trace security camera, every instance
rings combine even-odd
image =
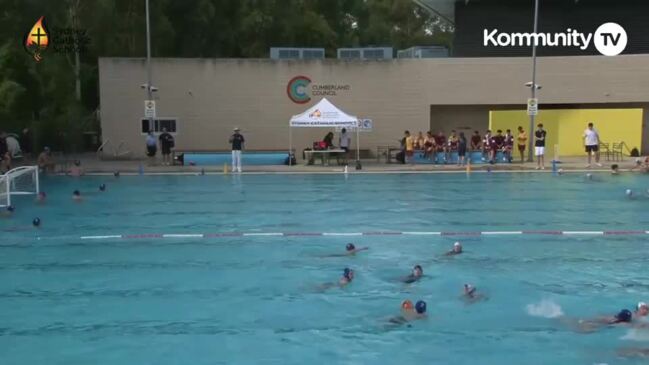
[[[140,85],[141,89],[146,89],[147,88],[147,84],[142,84]]]
[[[158,88],[154,86],[150,86],[152,87],[150,88],[152,92],[157,92],[158,90]]]
[[[525,86],[531,88],[533,83],[532,82],[529,82],[525,83]],[[536,85],[536,90],[540,90],[542,87],[541,85],[537,84]]]

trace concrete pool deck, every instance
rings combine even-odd
[[[79,159],[85,174],[113,174],[116,170],[123,174],[140,174],[140,165],[144,174],[196,174],[203,171],[207,174],[223,174],[224,166],[163,166],[159,164],[154,166],[149,166],[146,159],[120,160],[100,160],[92,153],[60,156],[54,159],[59,164],[56,169],[57,173],[63,173],[65,165],[69,167],[74,160]],[[421,164],[417,165],[391,164],[379,162],[374,159],[362,160],[362,170],[355,170],[355,161],[350,161],[348,173],[457,173],[466,172],[468,168],[458,166],[454,164],[443,165]],[[326,166],[318,165],[306,165],[302,162],[294,166],[277,165],[273,166],[243,166],[243,173],[343,173],[343,167],[335,165]],[[592,168],[586,168],[586,158],[582,157],[563,157],[558,167],[567,172],[583,172],[587,171],[600,172],[609,172],[612,164],[618,164],[622,174],[635,166],[635,157],[627,157],[622,161],[602,161],[602,167],[593,166]],[[482,164],[471,165],[471,172],[485,172],[489,170],[493,172],[552,172],[552,163],[547,161],[545,170],[535,170],[536,163],[526,163],[514,162],[510,164],[500,163],[494,165]],[[30,164],[29,159],[22,164]]]

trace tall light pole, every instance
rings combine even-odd
[[[536,98],[536,92],[537,88],[536,79],[536,39],[535,37],[532,46],[532,74],[531,97],[532,99]],[[535,115],[530,115],[529,139],[529,143],[528,150],[529,148],[528,162],[533,162],[534,158],[534,138],[533,138],[535,119]],[[538,26],[538,18],[539,0],[535,0],[534,19],[534,27],[533,31],[536,35]]]
[[[151,61],[151,48],[150,29],[149,0],[145,0],[146,27],[146,43],[147,53],[146,57],[147,77],[147,83],[146,87],[148,100],[153,100],[152,80]],[[149,131],[153,131],[154,129],[153,117],[149,115]]]

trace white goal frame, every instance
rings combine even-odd
[[[0,208],[11,206],[11,197],[15,195],[35,195],[40,192],[39,179],[39,170],[38,166],[23,166],[12,169],[3,175],[0,175],[0,183],[5,189],[4,191],[0,191]],[[15,181],[17,178],[27,174],[34,174],[35,190],[16,190]]]

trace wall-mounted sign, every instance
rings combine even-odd
[[[304,104],[309,102],[314,97],[328,97],[337,96],[341,93],[350,91],[352,87],[348,84],[333,84],[315,83],[307,76],[300,75],[291,79],[288,83],[286,89],[287,94],[290,100],[298,104]]]

